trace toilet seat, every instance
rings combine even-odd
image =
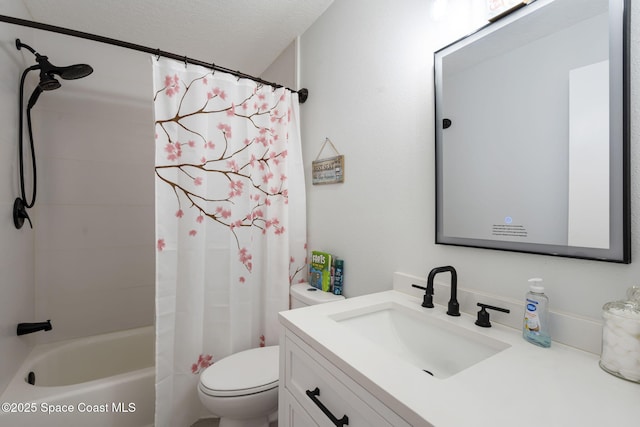
[[[214,397],[230,397],[250,395],[267,391],[278,387],[279,365],[279,346],[274,346],[250,349],[233,354],[214,363],[201,374],[199,388],[204,394]]]

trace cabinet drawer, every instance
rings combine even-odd
[[[348,417],[348,427],[393,426],[375,411],[374,406],[383,406],[378,401],[361,388],[357,390],[350,389],[331,372],[327,367],[332,368],[331,364],[303,343],[295,343],[288,335],[285,341],[286,365],[284,385],[291,394],[320,426],[334,426],[343,424],[332,422],[332,417],[336,420],[344,420],[343,417]],[[343,373],[334,368],[338,376],[344,376]],[[367,404],[358,396],[366,396]],[[315,353],[315,358],[309,355]]]
[[[287,391],[281,394],[279,399],[281,400],[280,404],[284,407],[284,416],[282,411],[280,411],[278,422],[279,427],[318,427],[318,424],[313,421],[309,415],[289,392]]]

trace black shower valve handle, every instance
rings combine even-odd
[[[29,216],[26,209],[26,205],[22,198],[16,198],[14,203],[13,214],[14,224],[17,229],[21,229],[24,224],[25,218],[29,222],[30,228],[33,229],[33,225]]]
[[[480,303],[478,301],[477,306],[481,307],[481,310],[477,314],[477,319],[475,323],[477,326],[484,327],[491,327],[489,311],[488,313],[485,309],[489,309],[506,313],[510,313],[510,310],[505,308],[497,307],[486,304]]]

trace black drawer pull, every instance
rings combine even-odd
[[[309,390],[305,390],[307,395],[320,409],[332,422],[335,426],[340,427],[348,425],[349,421],[348,416],[344,415],[341,419],[337,419],[329,410],[329,409],[324,406],[317,397],[320,395],[320,391],[317,386],[313,391]]]

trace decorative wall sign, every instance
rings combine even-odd
[[[339,153],[332,142],[327,138],[326,138],[320,150],[316,159],[312,163],[312,185],[340,183],[344,182],[344,156]],[[320,157],[328,141],[334,151],[338,155],[332,157],[320,159]]]

